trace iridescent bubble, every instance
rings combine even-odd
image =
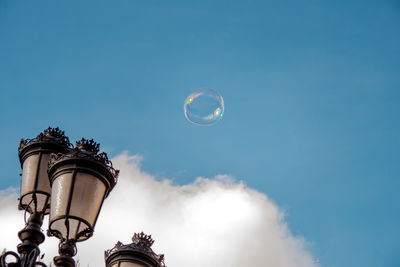
[[[222,97],[219,92],[211,88],[200,88],[191,93],[186,99],[184,105],[184,112],[187,119],[191,122],[200,125],[211,125],[216,123],[222,118],[224,111],[224,102]]]

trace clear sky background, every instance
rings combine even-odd
[[[212,177],[218,174],[228,174],[267,195],[285,211],[289,228],[296,235],[303,236],[309,244],[311,253],[320,258],[322,266],[400,266],[399,222],[400,150],[400,2],[395,0],[371,1],[323,1],[317,0],[295,1],[102,1],[28,1],[0,0],[0,124],[1,159],[0,189],[19,186],[19,165],[17,149],[20,138],[32,138],[49,126],[60,126],[72,140],[94,137],[112,157],[126,150],[143,155],[143,170],[160,178],[168,177],[179,185],[190,183],[198,176]],[[199,87],[216,88],[225,100],[225,115],[218,124],[208,127],[197,126],[186,121],[183,111],[183,102],[189,93]]]

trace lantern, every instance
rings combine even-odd
[[[19,204],[19,209],[28,211],[32,214],[37,213],[44,215],[49,213],[51,189],[47,171],[49,158],[51,153],[65,153],[69,151],[71,145],[68,139],[59,128],[52,128],[50,127],[33,139],[21,139],[19,147],[19,157],[22,169],[22,177]]]
[[[164,260],[164,255],[158,255],[150,248],[154,242],[150,235],[143,234],[143,232],[139,234],[135,233],[132,239],[133,243],[125,245],[120,242],[117,243],[112,249],[105,251],[105,255],[106,267],[165,267]]]

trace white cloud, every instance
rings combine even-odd
[[[312,257],[307,250],[303,238],[293,236],[285,223],[283,213],[266,195],[249,188],[226,175],[219,175],[212,179],[200,178],[190,184],[182,186],[173,185],[169,180],[158,181],[151,175],[141,170],[140,165],[142,159],[139,155],[132,156],[124,153],[113,159],[114,165],[121,170],[119,181],[113,191],[105,202],[97,223],[94,235],[91,239],[78,244],[78,256],[82,267],[90,266],[95,267],[104,266],[103,250],[112,248],[116,242],[130,243],[133,233],[143,231],[156,239],[153,248],[156,253],[164,253],[168,267],[241,266],[308,267],[316,266],[312,261]],[[0,248],[14,249],[18,242],[17,233],[22,227],[22,213],[16,210],[17,190],[8,189],[0,192]],[[45,261],[49,262],[57,253],[57,240],[53,237],[47,239],[40,249],[46,253]]]

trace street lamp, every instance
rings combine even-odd
[[[77,142],[74,149],[69,140],[59,128],[50,127],[33,139],[20,140],[19,154],[22,170],[21,193],[19,200],[19,208],[31,214],[25,226],[18,234],[22,243],[17,246],[19,254],[9,251],[2,254],[0,258],[0,266],[5,267],[22,267],[47,266],[43,263],[36,261],[40,252],[39,246],[45,239],[41,229],[44,215],[50,214],[48,235],[57,237],[60,241],[59,250],[60,255],[54,258],[55,266],[72,267],[76,265],[72,257],[76,254],[76,242],[84,241],[92,236],[97,218],[104,200],[116,184],[119,171],[114,169],[105,152],[99,153],[99,145],[92,140],[83,139]],[[15,257],[15,262],[8,263],[6,259],[9,255]]]
[[[18,152],[22,170],[21,189],[19,203],[19,209],[27,211],[32,214],[39,214],[44,215],[49,213],[50,205],[49,206],[51,190],[47,172],[50,154],[55,153],[67,153],[72,146],[68,139],[60,129],[50,127],[33,139],[21,139]]]
[[[52,154],[50,158],[48,172],[51,185],[51,199],[50,220],[49,224],[48,235],[57,237],[60,241],[59,251],[60,255],[54,258],[54,262],[56,266],[71,267],[75,266],[75,262],[72,257],[76,254],[76,242],[83,241],[91,237],[103,202],[117,182],[118,171],[114,169],[111,162],[108,158],[106,153],[99,153],[99,145],[91,139],[90,141],[82,138],[82,140],[76,142],[76,147],[65,154]]]
[[[143,234],[143,232],[139,234],[135,233],[132,239],[133,243],[125,245],[120,242],[118,242],[112,249],[105,251],[105,255],[106,267],[165,267],[164,260],[164,255],[159,255],[154,252],[151,247],[154,242],[150,235]]]
[[[58,266],[73,267],[75,263],[72,257],[76,254],[76,242],[83,241],[89,238],[93,235],[94,227],[104,200],[108,195],[116,184],[119,171],[114,169],[111,162],[108,158],[106,153],[99,153],[99,145],[92,140],[87,140],[82,138],[82,140],[76,142],[76,147],[65,154],[52,154],[50,158],[48,173],[52,188],[51,195],[51,205],[48,235],[57,237],[60,241],[59,251],[60,255],[54,258],[54,263]]]

